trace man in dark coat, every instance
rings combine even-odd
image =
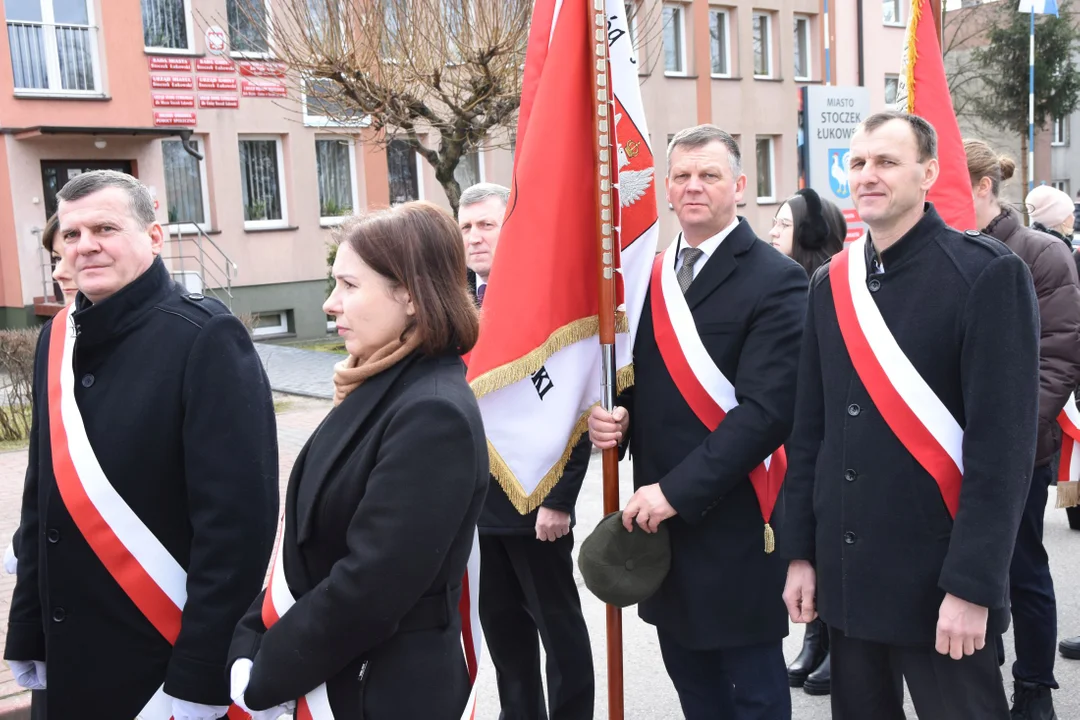
[[[59,194],[60,232],[80,290],[71,315],[66,309],[43,328],[37,350],[34,384],[35,401],[21,519],[17,575],[4,654],[22,687],[46,689],[49,718],[132,718],[142,713],[179,720],[207,720],[225,715],[230,699],[225,665],[232,629],[262,585],[276,526],[278,494],[275,421],[269,385],[245,328],[220,302],[181,290],[172,280],[159,255],[164,240],[147,188],[129,175],[98,170],[75,177]]]
[[[657,317],[658,287],[649,288],[634,349],[635,387],[623,396],[613,414],[596,407],[590,418],[590,435],[597,447],[627,446],[633,458],[635,492],[623,511],[624,526],[653,533],[662,521],[667,526],[671,545],[671,570],[658,591],[639,606],[642,619],[656,626],[664,661],[687,719],[777,720],[792,715],[782,642],[789,629],[781,600],[785,563],[765,547],[765,513],[749,477],[782,443],[791,429],[798,352],[805,309],[807,277],[801,267],[757,238],[747,222],[735,214],[746,185],[737,142],[719,127],[704,125],[678,132],[668,147],[667,197],[677,213],[682,230],[674,250],[659,259],[676,270],[687,342],[699,342],[696,358],[724,377],[737,403],[713,430],[694,411],[661,343],[664,324],[675,316]],[[665,290],[663,303],[673,304]]]
[[[787,518],[779,537],[779,550],[790,562],[784,597],[793,620],[806,623],[820,613],[830,631],[834,719],[903,718],[904,679],[920,718],[1003,720],[1010,716],[996,656],[985,637],[1007,629],[1010,561],[1035,459],[1039,390],[1038,308],[1030,273],[1022,260],[997,241],[973,230],[962,233],[947,226],[925,198],[938,175],[936,132],[922,117],[887,111],[867,118],[852,138],[849,180],[856,206],[870,233],[817,272],[812,281],[800,365],[795,429],[787,445],[790,465],[783,491]]]
[[[482,565],[479,610],[486,641],[497,675],[502,720],[592,720],[594,708],[594,676],[590,642],[573,573],[572,562],[574,510],[590,458],[591,446],[585,437],[573,451],[560,479],[534,511],[521,513],[493,476],[478,525]],[[476,274],[476,299],[481,308],[510,190],[497,184],[483,183],[465,189],[459,202],[459,223],[463,236],[468,267]],[[548,707],[545,712],[540,662],[540,641],[547,656]]]

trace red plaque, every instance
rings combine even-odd
[[[190,72],[192,68],[191,60],[189,58],[179,57],[153,56],[148,58],[149,70],[154,71]]]
[[[285,85],[280,83],[259,83],[244,81],[242,84],[242,95],[249,97],[260,97],[264,98],[275,97],[287,97],[287,89]]]
[[[238,87],[237,77],[198,76],[197,81],[198,89],[203,90],[227,90],[236,91]]]
[[[194,78],[191,76],[183,76],[151,75],[151,87],[155,89],[194,89]]]
[[[156,126],[186,126],[190,127],[196,125],[196,112],[181,112],[167,111],[165,112],[154,112],[154,122]]]
[[[232,61],[225,58],[209,57],[205,57],[196,59],[196,70],[200,72],[210,72],[231,73],[235,71],[235,66]]]
[[[205,109],[218,109],[222,108],[235,109],[239,107],[239,99],[236,95],[231,96],[227,95],[199,95],[199,107]]]
[[[279,62],[264,62],[242,61],[239,64],[239,70],[242,75],[253,77],[284,77],[286,72],[286,64]]]
[[[195,107],[195,97],[188,95],[166,94],[156,93],[152,93],[153,107]]]

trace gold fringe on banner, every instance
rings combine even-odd
[[[765,554],[771,554],[775,549],[775,535],[773,529],[767,521],[764,526],[764,532]]]
[[[526,495],[524,489],[492,443],[488,441],[490,473],[497,481],[516,510],[523,515],[530,513],[539,506],[561,478],[570,457],[580,439],[587,431],[588,411],[576,421],[566,448],[557,462],[548,472],[531,494]],[[618,393],[634,384],[634,369],[632,364],[618,370],[616,374]]]
[[[907,110],[909,114],[914,112],[915,100],[915,89],[914,68],[918,55],[916,43],[916,30],[921,17],[923,0],[911,0],[911,14],[907,30],[906,45],[907,56],[905,66],[905,77],[907,97]]]
[[[1059,481],[1057,485],[1057,491],[1056,508],[1060,509],[1074,507],[1080,505],[1080,482],[1073,481],[1067,482],[1061,482]]]

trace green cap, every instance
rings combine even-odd
[[[643,601],[656,592],[670,569],[670,542],[666,525],[661,523],[657,533],[648,533],[637,527],[630,533],[623,527],[621,510],[605,516],[582,544],[578,558],[578,566],[587,588],[604,603],[619,607],[627,607]]]

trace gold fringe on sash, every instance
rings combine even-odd
[[[1059,481],[1057,485],[1057,491],[1056,508],[1060,509],[1074,507],[1080,505],[1080,482],[1073,481],[1069,482],[1061,482]]]
[[[773,529],[767,521],[764,527],[765,554],[771,554],[775,549],[775,535]]]

